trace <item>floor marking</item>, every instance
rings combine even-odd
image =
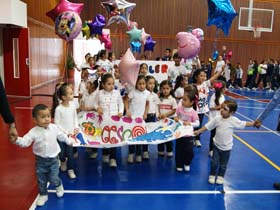
[[[274,133],[278,134],[280,132],[274,131],[270,130],[272,131],[266,130],[234,130],[234,133]]]
[[[255,107],[257,106],[253,107],[247,106],[238,105],[238,108],[244,108],[257,109],[264,109],[267,107]],[[276,109],[278,108],[274,109],[275,111],[279,111],[280,109]]]
[[[111,190],[106,191],[102,190],[65,190],[64,193],[75,194],[114,194],[118,195],[123,194],[130,194],[132,195],[137,194],[141,195],[142,194],[152,194],[157,195],[170,194],[174,195],[179,194],[179,195],[184,194],[280,194],[280,191],[274,190],[232,190],[226,191],[228,190],[220,191],[216,190],[208,191],[210,190],[200,191],[190,191],[192,190],[186,191],[182,190],[182,191],[177,190],[173,191],[160,191],[162,190],[156,191],[150,191],[144,190],[146,191],[136,190],[138,191],[130,190],[120,190],[122,191],[115,190],[117,191]],[[53,193],[57,192],[54,190],[48,190],[48,192]]]

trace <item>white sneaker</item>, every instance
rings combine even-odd
[[[76,160],[78,157],[78,151],[74,153],[73,156]]]
[[[57,197],[62,197],[64,194],[64,188],[62,184],[60,186],[56,187],[56,193]]]
[[[46,202],[48,199],[48,195],[39,195],[39,196],[36,203],[38,207],[39,206],[44,206]]]
[[[175,169],[179,172],[182,172],[183,170],[183,168],[177,168]]]
[[[224,178],[221,176],[217,176],[216,184],[223,184],[224,182]]]
[[[187,172],[191,171],[190,170],[190,165],[184,165],[184,170]]]
[[[213,157],[213,150],[209,151],[209,156],[212,157]]]
[[[98,154],[97,152],[92,152],[94,153],[91,153],[89,157],[92,159],[96,159]]]
[[[60,166],[60,170],[64,172],[67,170],[67,166],[66,161],[61,161]]]
[[[76,177],[75,173],[73,169],[69,169],[71,170],[68,170],[68,175],[70,179],[75,179]]]
[[[103,155],[103,163],[109,163],[109,155]]]
[[[109,162],[110,167],[117,167],[116,159],[110,159],[110,164]]]
[[[159,150],[158,155],[163,156],[165,155],[164,151],[160,151]]]
[[[142,161],[142,156],[141,155],[137,155],[136,157],[136,161],[137,163],[141,163]]]
[[[143,159],[147,159],[145,160],[149,159],[149,153],[147,152],[143,152]]]
[[[202,146],[200,140],[195,140],[195,143],[196,147],[201,147]]]
[[[129,154],[128,157],[127,161],[129,162],[127,163],[133,163],[134,161],[133,157],[134,159],[133,154]]]
[[[215,184],[215,176],[211,175],[210,175],[208,179],[208,182],[211,184]]]
[[[172,157],[173,156],[173,152],[167,152],[167,157]]]

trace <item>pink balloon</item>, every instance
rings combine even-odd
[[[82,3],[72,3],[66,0],[60,0],[59,4],[57,4],[55,8],[47,12],[46,15],[52,19],[55,23],[55,21],[59,14],[60,14],[67,11],[76,12],[79,16],[83,8],[84,4]]]
[[[141,36],[141,40],[143,44],[145,44],[148,37],[152,36],[151,35],[146,33],[144,28],[142,28]]]
[[[233,53],[234,52],[230,51],[227,53],[226,60],[230,60],[233,54]]]
[[[204,33],[202,29],[200,28],[196,28],[192,30],[192,34],[196,36],[200,41],[204,40]]]
[[[108,34],[102,33],[102,34],[99,38],[100,42],[103,43],[104,43],[105,49],[111,50],[112,44],[110,37],[110,35]]]
[[[134,25],[137,29],[138,27],[138,23],[133,21],[129,21],[128,27],[128,31],[130,31],[133,27]]]
[[[134,57],[129,47],[126,52],[122,58],[119,64],[119,69],[120,79],[123,85],[124,84],[128,84],[133,86],[134,88],[135,86],[139,72],[139,64]]]
[[[200,41],[192,33],[186,32],[178,32],[176,36],[178,47],[178,52],[179,56],[183,58],[188,59],[195,57],[199,53],[200,49]]]

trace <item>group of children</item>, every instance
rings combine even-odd
[[[95,111],[104,116],[120,116],[125,115],[132,118],[141,117],[147,122],[155,122],[162,119],[169,118],[195,128],[194,136],[186,136],[176,139],[175,159],[176,163],[176,169],[179,173],[184,170],[188,172],[194,155],[193,150],[193,145],[201,147],[200,134],[206,130],[211,130],[210,151],[212,158],[210,175],[208,180],[210,184],[223,184],[223,180],[232,147],[232,136],[234,128],[243,128],[247,126],[253,126],[254,122],[241,121],[233,116],[237,108],[236,102],[224,99],[225,85],[222,81],[215,81],[223,73],[224,67],[207,81],[206,72],[202,69],[197,69],[193,74],[192,84],[188,84],[190,75],[183,70],[174,73],[178,74],[174,81],[170,76],[159,84],[159,93],[157,90],[158,84],[155,78],[147,73],[147,65],[142,63],[135,86],[128,89],[126,95],[122,98],[119,87],[118,72],[117,68],[113,73],[105,72],[93,75],[94,79],[90,79],[87,70],[82,71],[82,78],[79,95],[79,106],[78,111]],[[74,153],[71,141],[67,137],[80,133],[77,117],[77,110],[72,102],[74,97],[72,86],[66,83],[59,83],[56,87],[53,99],[53,106],[51,111],[44,105],[40,104],[34,107],[32,114],[36,126],[29,131],[24,137],[10,140],[20,146],[27,147],[33,143],[33,151],[36,157],[36,170],[40,195],[37,202],[37,206],[43,206],[48,199],[47,192],[47,185],[48,181],[56,187],[57,197],[63,196],[63,186],[59,176],[59,158],[61,163],[60,167],[61,171],[67,171],[71,179],[77,178],[74,169]],[[131,164],[135,161],[139,163],[144,159],[149,159],[148,145],[129,146],[127,161]],[[116,148],[102,149],[103,163],[109,163],[110,167],[117,167]],[[158,156],[173,157],[173,142],[158,144]],[[205,112],[209,112],[210,107],[210,120],[205,126],[201,127]],[[211,97],[209,108],[208,103],[209,90],[212,86],[216,91]],[[91,149],[91,158],[97,158],[97,149]],[[51,123],[51,116],[54,116],[54,124]],[[174,97],[173,93],[174,85],[176,88]]]

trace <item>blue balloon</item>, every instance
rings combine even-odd
[[[217,59],[219,54],[217,50],[214,52],[213,51],[212,58],[214,60],[216,60]]]
[[[137,41],[134,41],[130,42],[131,51],[134,53],[135,52],[141,53],[141,46],[142,46],[141,42]]]
[[[221,28],[226,36],[228,36],[231,25],[234,18],[238,15],[232,5],[230,0],[208,0],[208,19],[207,26],[214,25],[216,25],[217,28]]]

